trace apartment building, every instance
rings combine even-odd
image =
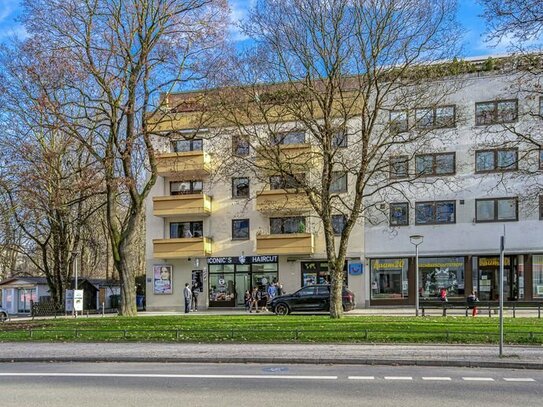
[[[543,300],[543,199],[533,192],[534,177],[519,176],[523,169],[543,168],[541,152],[523,153],[522,146],[510,147],[503,124],[523,125],[527,112],[538,108],[539,101],[511,89],[510,73],[492,71],[475,73],[464,78],[462,86],[441,105],[388,113],[400,130],[412,131],[409,122],[432,129],[438,136],[413,158],[405,159],[400,150],[390,155],[390,176],[400,178],[407,172],[418,174],[417,183],[398,188],[379,202],[371,223],[357,222],[350,240],[345,267],[345,282],[355,294],[358,307],[381,305],[409,305],[415,302],[415,249],[410,240],[413,235],[423,236],[419,249],[419,292],[422,297],[433,298],[443,286],[451,299],[462,299],[475,289],[481,299],[496,299],[499,241],[505,226],[506,244],[506,289],[508,300]],[[174,128],[181,136],[174,139],[158,136],[156,143],[159,178],[150,195],[147,206],[147,309],[152,310],[182,310],[182,290],[186,282],[198,288],[200,308],[244,307],[244,292],[254,286],[264,292],[271,283],[279,282],[287,293],[309,284],[329,282],[329,275],[321,226],[304,194],[293,192],[288,186],[289,181],[270,173],[268,183],[263,184],[242,173],[226,179],[215,176],[222,149],[235,149],[240,154],[258,154],[231,138],[216,138],[214,128],[194,129],[186,111],[162,125],[165,131]],[[303,131],[293,125],[287,136],[282,138],[280,147],[285,159],[311,154],[311,144]],[[353,186],[350,177],[337,178],[337,192],[348,196]],[[334,230],[341,231],[341,218],[338,214]],[[532,116],[525,128],[537,125]],[[182,132],[193,135],[185,139]]]

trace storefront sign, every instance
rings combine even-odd
[[[500,258],[498,257],[490,257],[484,258],[486,257],[481,257],[479,260],[479,266],[482,267],[499,267],[500,263]],[[510,263],[510,258],[508,257],[504,257],[504,265],[509,267]]]
[[[363,274],[363,264],[361,263],[349,263],[348,269],[350,275],[359,275]]]
[[[207,257],[207,264],[242,264],[265,263],[278,263],[278,255],[247,256],[242,256],[236,257]]]
[[[402,270],[404,266],[406,260],[404,259],[376,259],[372,261],[372,268],[375,270]]]

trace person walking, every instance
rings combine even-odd
[[[198,297],[200,293],[198,286],[195,284],[193,284],[191,292],[192,294],[192,298],[191,307],[192,311],[198,311]]]
[[[245,310],[248,311],[249,311],[251,304],[251,293],[249,289],[245,291],[244,298]]]
[[[447,296],[447,291],[445,287],[442,287],[440,291],[440,299],[442,302],[446,302],[448,301]]]
[[[277,290],[276,283],[271,283],[268,287],[267,291],[268,295],[268,302],[271,302],[277,295]]]
[[[477,296],[475,291],[472,291],[472,292],[467,298],[468,305],[471,310],[472,308],[472,317],[475,317],[478,313],[477,306],[477,302],[479,302],[479,300]]]
[[[185,304],[185,313],[189,313],[190,309],[191,302],[192,298],[192,293],[189,287],[189,285],[187,282],[183,291],[184,300]]]
[[[259,292],[257,287],[253,287],[253,289],[251,293],[251,301],[249,309],[249,312],[252,313],[252,310],[254,306],[255,312],[259,313],[258,312],[258,302],[261,297],[260,292]]]

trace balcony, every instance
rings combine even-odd
[[[314,166],[317,155],[313,147],[309,144],[305,143],[306,144],[284,144],[273,147],[267,147],[257,148],[257,157],[256,162],[257,166],[275,171],[279,168],[284,168],[292,172],[305,172],[309,170]],[[275,148],[279,148],[277,157],[276,154]]]
[[[157,197],[153,197],[153,215],[162,217],[175,216],[209,216],[211,212],[211,197],[204,194],[187,194],[185,195],[178,195]]]
[[[211,168],[211,163],[210,156],[206,153],[202,151],[189,151],[187,152],[161,153],[157,155],[157,171],[159,176],[173,176],[180,175],[186,178],[200,178],[209,175]]]
[[[307,195],[303,192],[296,192],[293,190],[277,189],[275,190],[264,190],[257,194],[256,201],[256,209],[263,213],[298,213],[310,210],[311,208]]]
[[[257,253],[260,254],[287,255],[302,255],[313,254],[315,250],[314,239],[314,235],[311,233],[294,233],[290,234],[281,234],[257,235]]]
[[[153,253],[155,258],[168,259],[194,257],[204,257],[212,254],[212,240],[207,237],[194,237],[192,238],[158,239],[153,239]]]

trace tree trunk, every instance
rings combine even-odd
[[[336,264],[335,268],[331,270],[330,303],[330,318],[334,319],[338,319],[343,318],[343,304],[342,300],[343,282],[343,267],[338,269]]]

